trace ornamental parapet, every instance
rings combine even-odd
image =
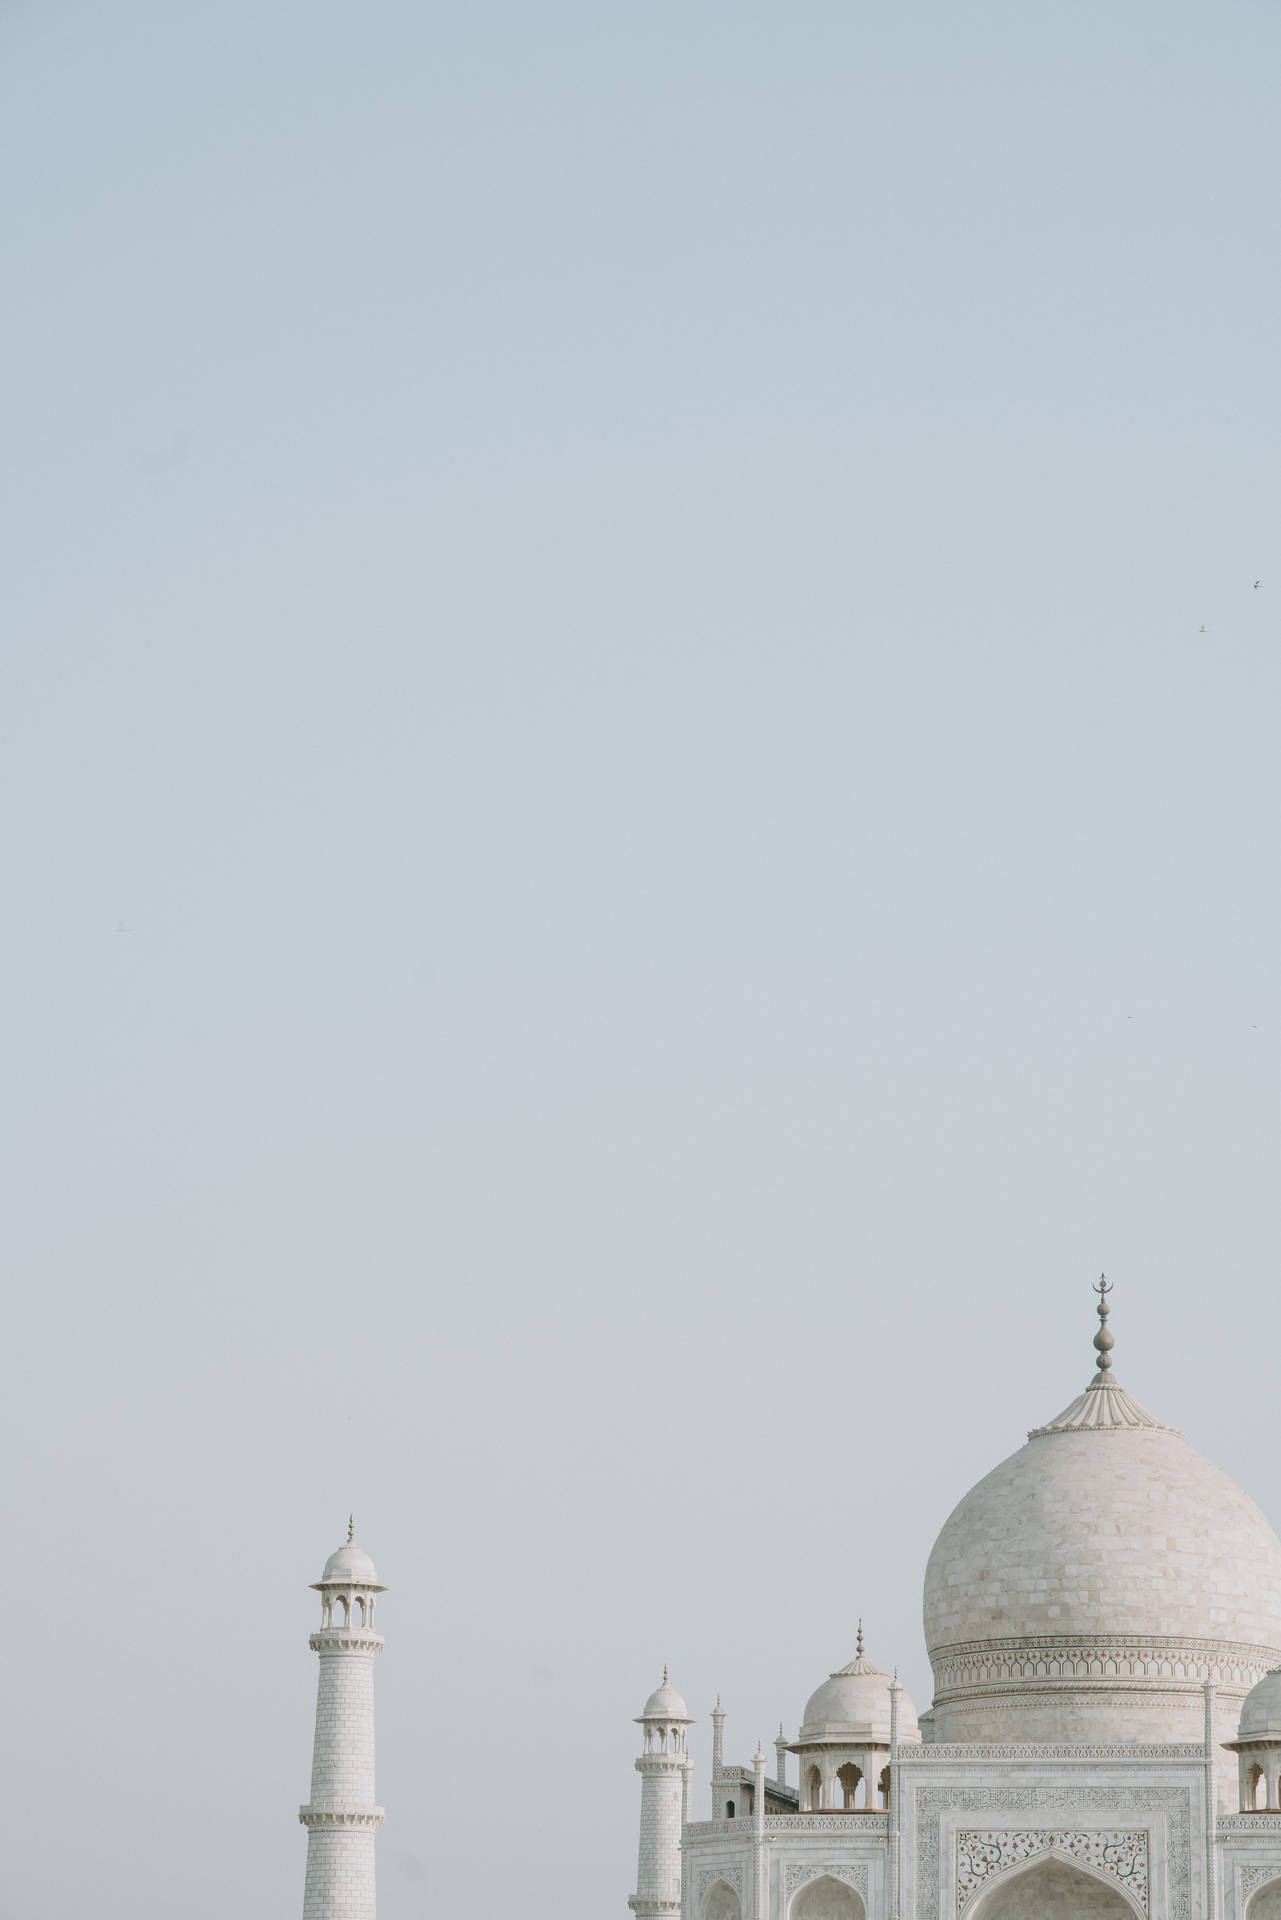
[[[884,1836],[889,1828],[885,1810],[856,1809],[830,1809],[818,1812],[787,1814],[765,1814],[764,1825],[767,1833],[782,1834],[839,1831],[851,1837],[867,1835]]]
[[[830,1809],[812,1813],[765,1813],[764,1828],[767,1835],[775,1835],[840,1832],[850,1838],[874,1835],[883,1838],[887,1831],[887,1817],[884,1810],[848,1809]],[[754,1830],[753,1816],[748,1815],[738,1818],[688,1823],[684,1829],[685,1841],[737,1835],[746,1843],[751,1841]]]
[[[385,1644],[383,1636],[363,1629],[321,1628],[312,1633],[309,1638],[309,1645],[312,1650],[321,1653],[375,1654],[381,1651]]]
[[[1216,1831],[1220,1836],[1232,1833],[1247,1833],[1263,1831],[1281,1833],[1281,1811],[1250,1811],[1232,1814],[1219,1814],[1216,1821]]]
[[[309,1829],[375,1829],[383,1824],[386,1812],[382,1807],[355,1806],[324,1807],[305,1805],[299,1808],[299,1822]]]

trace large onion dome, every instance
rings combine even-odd
[[[923,1620],[935,1681],[934,1741],[1166,1741],[1203,1739],[1203,1684],[1211,1679],[1219,1690],[1222,1738],[1231,1738],[1245,1691],[1281,1660],[1281,1540],[1248,1495],[1112,1380],[1106,1282],[1100,1288],[1099,1369],[1086,1390],[968,1493],[945,1522],[928,1561]]]

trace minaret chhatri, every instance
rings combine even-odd
[[[685,1729],[692,1723],[684,1701],[670,1685],[666,1666],[661,1686],[651,1695],[637,1721],[644,1729],[644,1751],[634,1764],[642,1776],[642,1792],[637,1891],[627,1902],[639,1920],[673,1920],[680,1915],[682,1898],[681,1835],[686,1765],[688,1754]]]
[[[372,1560],[354,1541],[354,1519],[349,1519],[347,1542],[330,1556],[315,1588],[322,1596],[322,1622],[308,1643],[320,1657],[310,1800],[298,1814],[308,1833],[303,1920],[376,1920],[374,1836],[385,1815],[375,1803],[373,1661],[385,1642],[374,1630],[375,1597],[382,1592]]]

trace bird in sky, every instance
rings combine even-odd
[[[1261,580],[1256,579],[1253,585],[1253,590],[1258,590],[1261,585]]]
[[[1199,632],[1204,635],[1207,631],[1206,625],[1202,624],[1199,629]]]

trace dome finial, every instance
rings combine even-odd
[[[354,1542],[354,1514],[349,1514],[349,1519],[347,1535],[347,1545],[351,1546]]]
[[[856,1658],[862,1659],[864,1655],[864,1640],[863,1625],[861,1617],[858,1622],[856,1645]]]
[[[666,1688],[669,1684],[669,1668],[666,1662],[663,1669],[662,1685]]]
[[[1098,1369],[1101,1376],[1111,1368],[1110,1352],[1114,1345],[1114,1338],[1106,1324],[1110,1310],[1105,1296],[1113,1289],[1103,1273],[1093,1290],[1100,1295],[1097,1311],[1101,1325],[1092,1342],[1098,1354]]]

